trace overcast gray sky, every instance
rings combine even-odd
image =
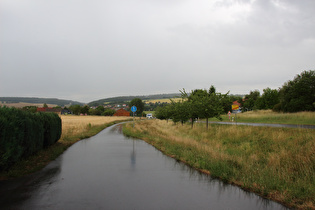
[[[284,83],[303,71],[315,69],[315,0],[114,0],[0,0],[0,96],[57,98],[74,100],[85,102],[115,96],[178,93],[183,87],[189,92],[196,88],[207,89],[213,84],[220,93],[247,94],[254,89],[262,90],[268,87],[273,89],[281,87]]]

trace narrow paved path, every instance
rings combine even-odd
[[[118,124],[104,130],[95,136],[78,142],[73,145],[54,161],[45,168],[37,173],[17,180],[0,181],[0,209],[12,209],[16,210],[23,209],[41,210],[50,209],[74,210],[89,209],[138,209],[180,209],[185,210],[198,209],[277,209],[286,209],[282,205],[258,196],[252,193],[246,192],[239,188],[222,182],[207,175],[201,173],[163,154],[150,145],[141,140],[127,138],[121,134],[121,128]]]

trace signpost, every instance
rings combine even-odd
[[[136,106],[133,106],[132,105],[131,110],[133,113],[137,111],[137,107]]]
[[[239,105],[235,104],[232,105],[232,110],[234,111],[239,109]]]
[[[135,125],[135,120],[134,116],[136,111],[137,111],[137,107],[136,106],[132,106],[131,109],[131,110],[133,113],[133,128]]]
[[[236,113],[238,109],[239,111],[239,105],[235,104],[233,104],[232,107],[232,111],[235,111],[235,121],[237,124],[237,120]]]

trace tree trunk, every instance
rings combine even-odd
[[[208,118],[206,118],[206,127],[208,131]]]

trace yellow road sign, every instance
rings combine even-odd
[[[239,105],[232,105],[232,110],[238,110],[239,109]]]

